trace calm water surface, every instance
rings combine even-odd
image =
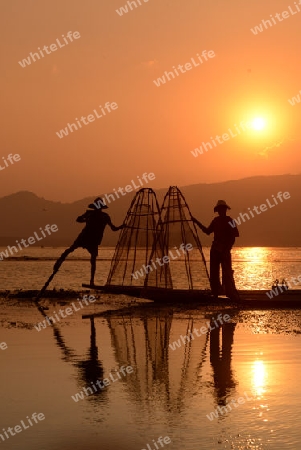
[[[275,278],[290,280],[294,277],[301,276],[301,248],[278,248],[256,247],[235,247],[232,252],[234,273],[237,287],[241,289],[270,289]],[[0,260],[0,289],[40,289],[51,274],[54,262],[64,250],[63,248],[39,248],[33,247],[16,253],[15,258]],[[90,266],[88,252],[82,249],[78,249],[67,258],[48,288],[81,289],[83,282],[88,283],[90,278]],[[102,285],[106,282],[110,267],[110,262],[114,252],[114,248],[104,248],[100,247],[95,280],[96,284]],[[177,288],[186,288],[186,284],[181,278],[185,274],[185,270],[180,261],[176,260],[170,264],[173,270],[178,271],[174,279]],[[205,259],[209,262],[209,248],[204,248]],[[29,261],[19,260],[25,256],[34,259]],[[301,282],[297,281],[295,288],[301,289]],[[0,247],[0,252],[6,249]]]
[[[0,351],[1,367],[0,377],[1,395],[0,429],[13,427],[35,412],[45,414],[45,420],[2,442],[2,448],[9,449],[53,450],[60,449],[157,450],[152,441],[161,436],[169,436],[171,443],[163,447],[172,450],[188,449],[299,449],[301,445],[300,417],[301,413],[300,395],[301,315],[300,311],[243,311],[226,309],[221,312],[230,314],[231,322],[203,334],[173,350],[169,346],[195,328],[199,329],[220,312],[212,308],[202,308],[195,310],[159,309],[149,304],[121,309],[91,318],[82,318],[82,310],[39,332],[33,326],[44,318],[31,303],[1,301],[1,341],[7,342],[8,348]],[[112,372],[116,380],[108,386],[75,402],[72,397],[97,381],[109,377]],[[120,366],[133,366],[133,372],[118,379],[116,373]],[[96,303],[86,308],[85,313],[97,313],[101,308],[100,302],[107,299],[102,296]],[[62,302],[49,305],[49,314],[67,307],[68,303]],[[221,408],[233,400],[237,406],[226,412]],[[239,405],[236,400],[244,395],[246,402]],[[213,411],[219,411],[211,421],[208,417]]]
[[[299,450],[301,446],[300,413],[301,312],[289,310],[275,311],[243,311],[228,308],[220,311],[215,307],[201,307],[195,310],[157,307],[149,303],[140,306],[134,302],[131,307],[124,307],[132,300],[123,295],[100,294],[96,302],[38,332],[33,325],[45,319],[32,303],[13,299],[0,299],[0,343],[5,342],[9,348],[0,351],[0,391],[1,395],[0,430],[19,425],[35,412],[44,414],[46,419],[3,441],[0,436],[1,448],[17,450],[79,450],[83,449],[126,450],[157,450],[153,441],[168,435],[172,443],[157,447],[173,450],[226,449],[286,449]],[[269,288],[276,277],[289,279],[301,275],[300,249],[236,248],[233,252],[233,264],[238,288]],[[64,249],[33,249],[26,249],[26,256],[37,259],[28,261],[0,261],[1,289],[40,289],[50,274],[54,261]],[[78,249],[62,267],[50,287],[80,289],[83,281],[88,281],[90,268],[86,252]],[[100,249],[96,283],[105,283],[114,249]],[[220,313],[229,313],[231,321],[209,331],[208,323]],[[49,307],[48,316],[67,308],[70,302],[62,300],[58,303],[43,300]],[[183,337],[195,328],[199,331],[202,326],[204,332],[189,341]],[[110,377],[110,373],[115,381],[102,389],[98,388],[96,383]],[[122,366],[134,368],[131,374],[116,376]],[[86,396],[83,390],[94,385],[96,389]],[[79,393],[83,399],[72,400]],[[81,314],[90,314],[86,319]],[[204,251],[208,260],[208,249]]]

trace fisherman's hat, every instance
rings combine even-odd
[[[104,202],[102,198],[98,197],[94,200],[94,202],[88,205],[88,208],[97,210],[102,209],[107,209],[108,207]]]
[[[223,200],[218,200],[218,201],[215,207],[214,208],[214,212],[217,212],[218,209],[222,207],[222,208],[226,207],[227,209],[231,209],[229,205]]]

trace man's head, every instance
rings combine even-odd
[[[214,212],[216,212],[221,216],[226,216],[227,209],[231,209],[229,205],[223,200],[218,200],[218,201],[214,208]]]
[[[109,208],[108,207],[100,197],[97,197],[94,201],[94,202],[88,205],[88,208],[96,210],[105,209]]]

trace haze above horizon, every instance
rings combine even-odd
[[[125,4],[125,0],[113,0],[103,3],[93,0],[87,5],[79,0],[51,1],[28,3],[17,0],[0,5],[0,22],[5,38],[0,41],[0,54],[6,68],[0,75],[2,89],[0,179],[2,196],[25,189],[43,197],[64,202],[111,191],[129,184],[145,173],[155,173],[155,179],[146,185],[156,189],[173,185],[184,186],[201,183],[213,183],[259,175],[297,174],[301,166],[300,137],[300,104],[288,102],[301,90],[299,43],[296,37],[299,33],[301,14],[296,9],[282,21],[274,15],[295,7],[293,2],[276,0],[272,3],[234,1],[226,5],[205,2],[176,0],[164,3],[152,0],[121,15],[115,11]],[[255,34],[250,30],[273,17],[273,23]],[[195,157],[191,152],[207,143],[207,150]],[[11,164],[7,158],[9,154],[21,156]],[[59,130],[67,130],[67,134],[58,137]],[[153,82],[164,77],[165,83]]]

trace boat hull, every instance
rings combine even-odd
[[[148,288],[133,286],[91,286],[83,283],[83,287],[110,293],[124,294],[138,298],[142,298],[150,300],[162,305],[179,303],[184,304],[196,303],[197,304],[215,304],[228,306],[235,304],[242,307],[252,307],[256,308],[260,307],[269,308],[301,308],[301,290],[288,290],[271,298],[268,297],[269,290],[237,290],[241,301],[235,302],[225,296],[221,296],[215,300],[209,291],[201,290],[184,290],[178,289]]]

